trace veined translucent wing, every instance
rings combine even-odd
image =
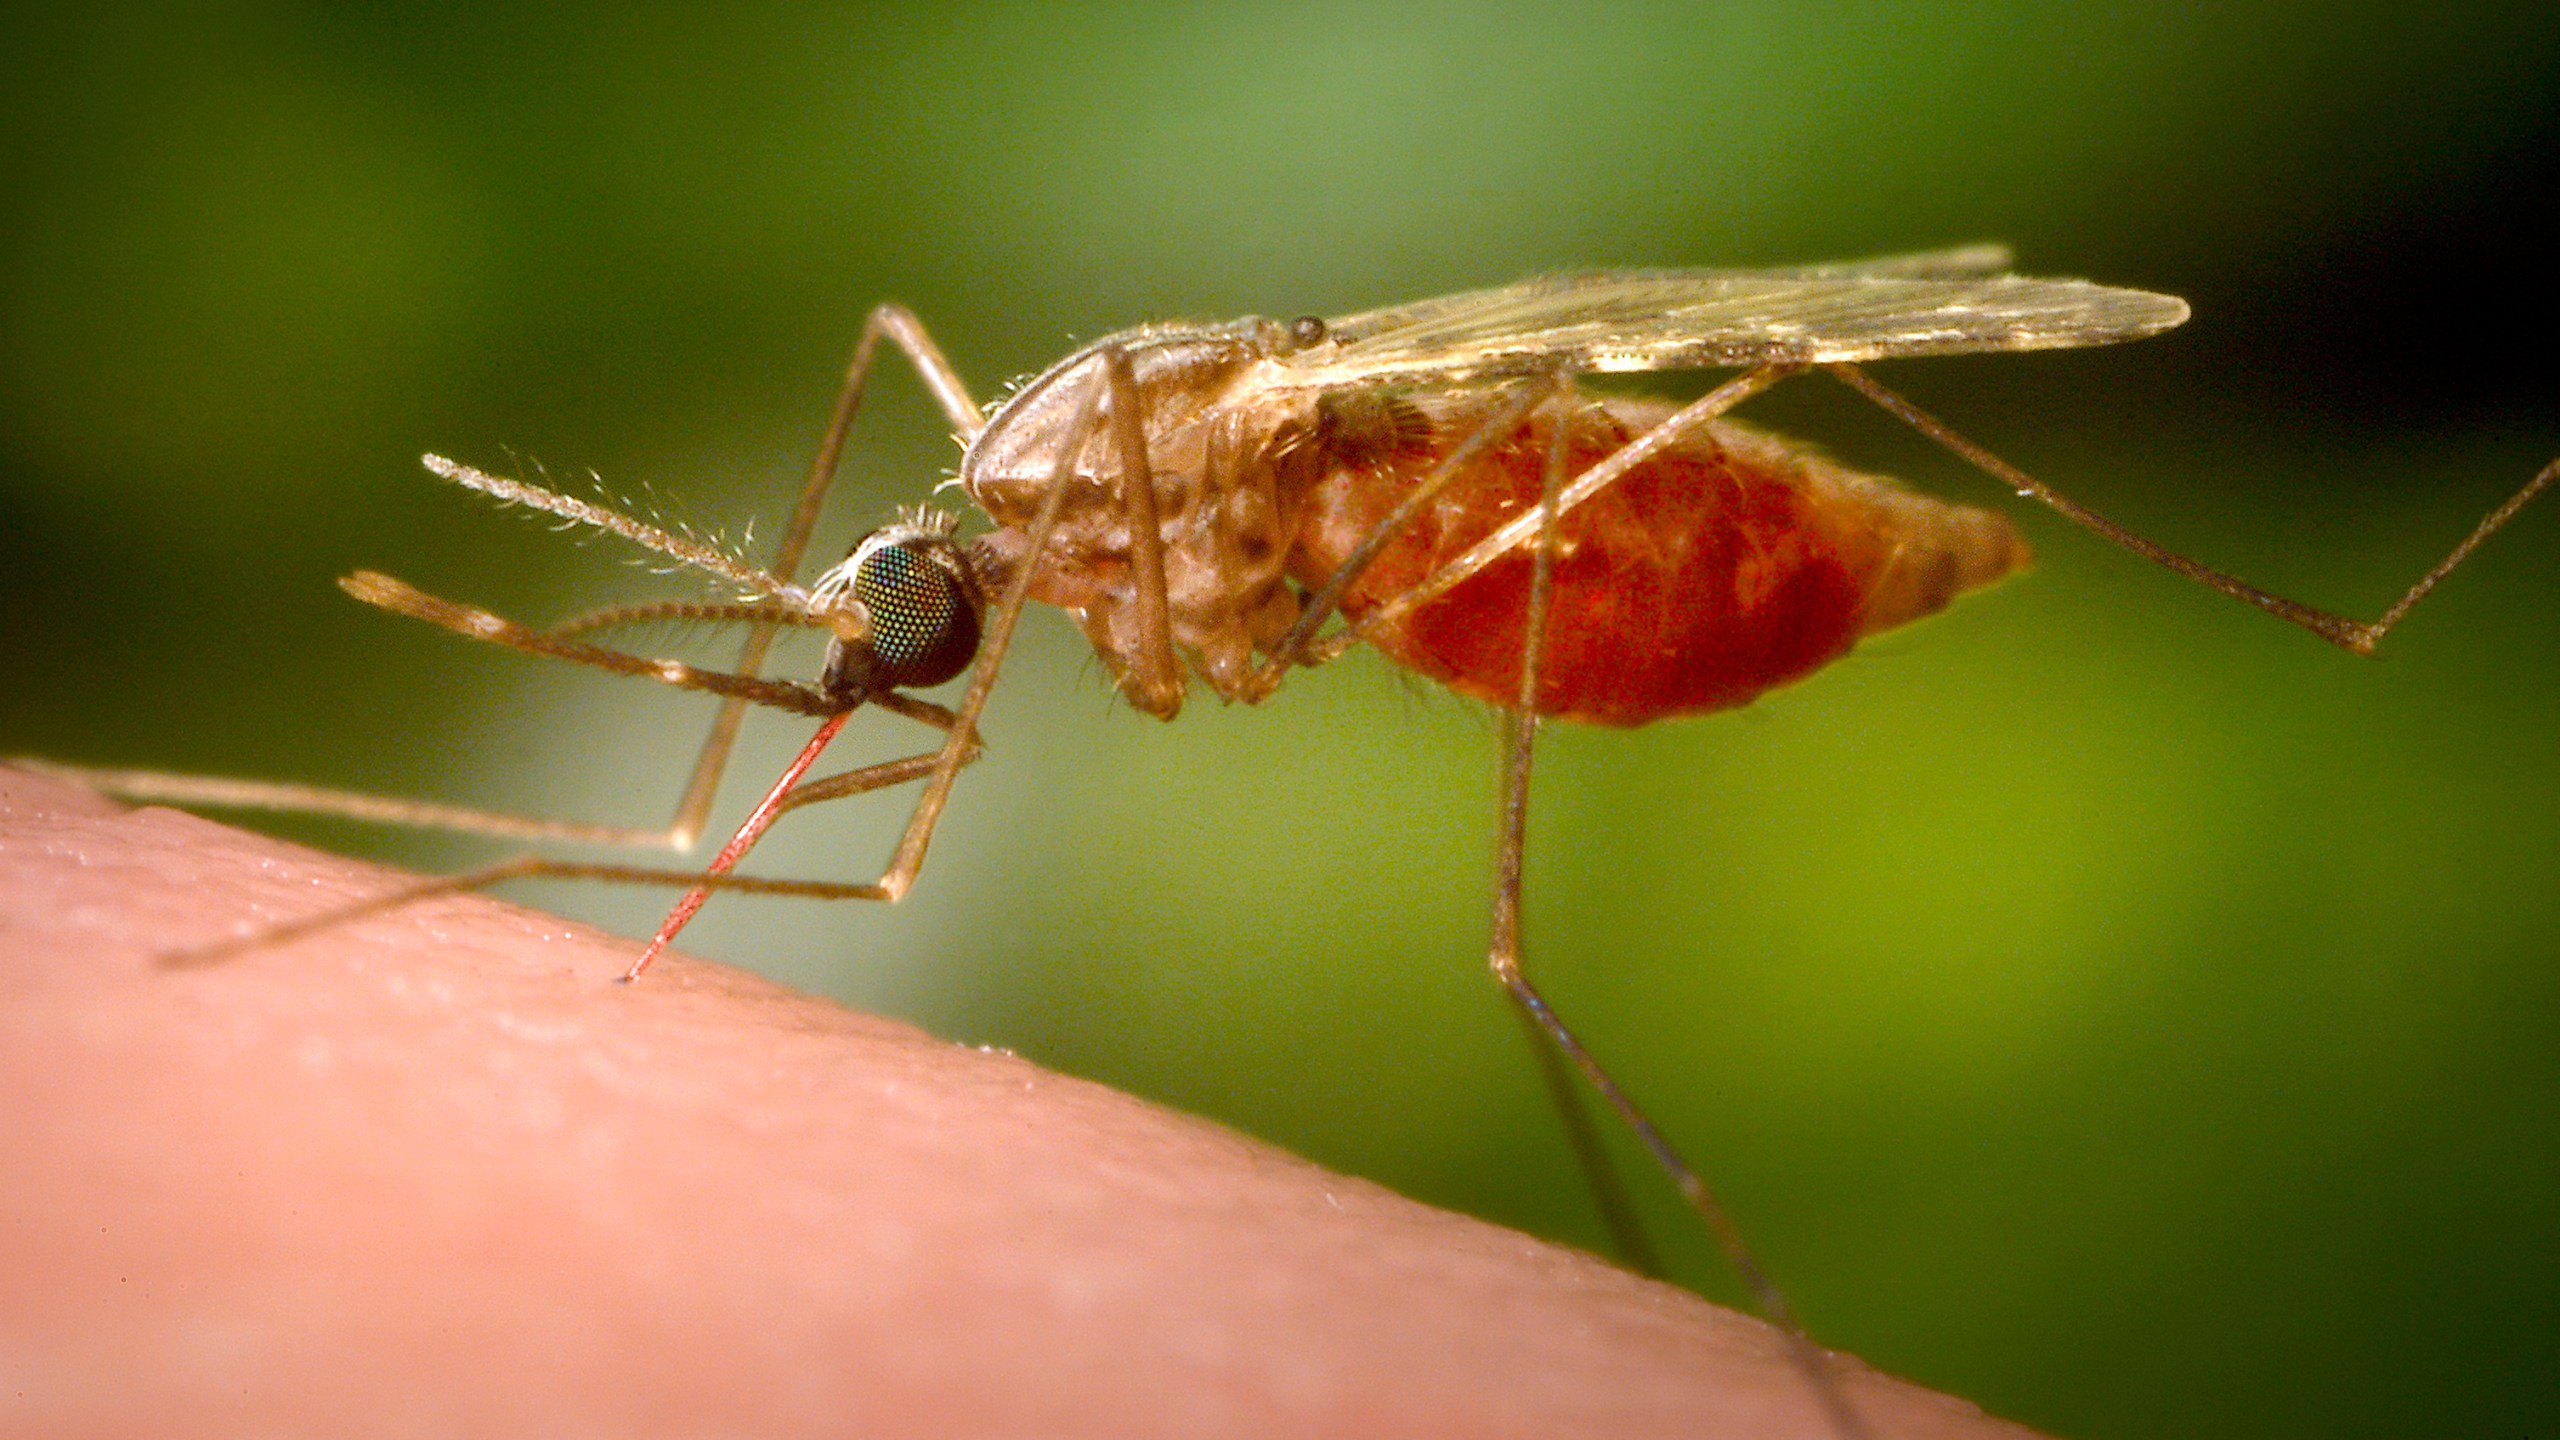
[[[2008,246],[1997,242],[1984,242],[1947,249],[1862,258],[1857,260],[1772,268],[1758,273],[1814,277],[1855,275],[1942,279],[1997,276],[2010,271],[2014,257]]]
[[[2184,322],[2190,310],[2176,297],[2064,279],[2040,279],[2000,273],[2009,256],[1997,245],[1784,269],[1612,271],[1557,275],[1357,314],[1329,322],[1330,342],[1278,359],[1284,385],[1317,388],[1380,382],[1488,378],[1551,372],[1608,372],[1851,362],[1891,357],[2082,347],[2142,338]]]

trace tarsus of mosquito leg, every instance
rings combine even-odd
[[[521,841],[563,842],[683,850],[693,838],[670,830],[559,820],[330,787],[145,770],[76,766],[30,757],[7,762],[72,781],[95,791],[138,802],[321,815],[364,822],[447,830]],[[361,577],[362,597],[474,637],[508,644],[517,633],[537,633],[551,640],[606,625],[670,619],[731,621],[750,620],[838,629],[837,619],[766,605],[727,606],[694,602],[637,605],[593,613],[540,632],[424,594],[386,577]],[[666,667],[676,662],[620,656],[605,667],[699,689],[713,687],[698,680],[707,672],[687,671],[688,680],[672,680]],[[769,682],[750,680],[757,693],[736,700],[743,704],[784,695],[794,713],[806,713],[813,701],[804,686],[768,692]],[[597,664],[593,650],[569,658]],[[535,653],[557,656],[561,651],[549,645]]]
[[[395,578],[368,570],[341,579],[341,588],[358,600],[479,640],[547,658],[559,659],[691,690],[726,696],[820,719],[838,712],[843,706],[811,685],[705,670],[674,659],[644,656],[559,638],[481,608],[429,594]]]
[[[1254,694],[1270,694],[1290,666],[1331,656],[1315,637],[1325,622],[1339,610],[1342,599],[1394,538],[1491,445],[1508,433],[1546,396],[1557,391],[1550,385],[1532,382],[1519,386],[1400,500],[1394,509],[1367,534],[1303,606],[1300,617],[1251,677]],[[1356,643],[1356,635],[1345,631],[1344,643]]]
[[[1581,1042],[1524,974],[1521,943],[1521,904],[1527,810],[1537,724],[1538,673],[1552,586],[1556,517],[1561,511],[1569,411],[1552,435],[1541,503],[1527,518],[1532,522],[1533,568],[1526,618],[1519,690],[1509,711],[1502,763],[1489,961],[1494,975],[1535,1028],[1570,1062],[1637,1138],[1710,1230],[1729,1264],[1751,1292],[1764,1315],[1783,1332],[1790,1355],[1817,1394],[1839,1436],[1863,1438],[1871,1432],[1850,1403],[1831,1364],[1806,1335],[1782,1291],[1773,1282],[1700,1172],[1688,1163]]]
[[[1115,346],[1105,348],[1100,359],[1108,387],[1108,421],[1121,467],[1120,502],[1131,538],[1129,562],[1137,630],[1137,658],[1125,682],[1133,705],[1166,721],[1178,715],[1185,694],[1180,660],[1174,651],[1157,496],[1140,409],[1138,387],[1126,352]]]
[[[782,579],[795,580],[838,468],[842,450],[862,401],[880,339],[887,337],[907,358],[964,443],[974,439],[985,424],[982,411],[920,321],[902,305],[881,304],[869,312],[847,367],[830,419],[771,566]],[[701,746],[669,826],[688,845],[705,824],[743,720],[746,702],[733,700],[719,708]],[[734,670],[741,675],[757,675],[769,653],[775,633],[771,626],[758,626],[743,641]]]
[[[2385,635],[2446,576],[2544,490],[2560,480],[2560,460],[2553,461],[2483,519],[2446,556],[2411,585],[2376,621],[2360,621],[2270,593],[2141,536],[2047,487],[1878,382],[1856,365],[1841,363],[1826,367],[1841,381],[1916,430],[2020,494],[2039,501],[2071,521],[2144,558],[2305,629],[2351,652],[2371,656]]]
[[[457,873],[427,878],[358,901],[210,944],[165,952],[156,961],[164,969],[206,968],[247,952],[278,946],[442,896],[475,892],[518,879],[556,879],[673,887],[701,885],[726,891],[822,900],[883,899],[874,885],[730,875],[706,878],[700,872],[560,859],[532,854]]]
[[[1745,372],[1671,414],[1649,431],[1571,479],[1556,498],[1555,511],[1559,515],[1569,512],[1636,467],[1721,414],[1805,368],[1794,364],[1768,364]],[[1355,630],[1366,631],[1385,625],[1443,594],[1505,554],[1531,541],[1538,527],[1536,513],[1520,515],[1406,591],[1362,617]]]
[[[1524,1030],[1545,1089],[1553,1105],[1611,1243],[1623,1265],[1653,1279],[1667,1279],[1667,1272],[1643,1227],[1630,1194],[1591,1117],[1579,1080],[1526,1009],[1512,1006]]]
[[[97,792],[142,803],[309,814],[416,828],[442,829],[505,839],[670,848],[665,831],[548,819],[327,787],[141,770],[76,766],[30,757],[8,757],[6,764],[71,781]]]
[[[167,968],[201,968],[253,950],[282,944],[432,898],[482,890],[513,879],[544,878],[710,889],[823,900],[887,899],[879,884],[782,879],[567,860],[529,854],[451,875],[427,878],[350,904],[259,929],[234,938],[163,954],[158,963]],[[930,775],[943,758],[938,750],[872,765],[802,784],[785,796],[780,809],[785,812],[805,804],[847,797]],[[980,750],[973,746],[961,757],[964,764],[976,759]]]
[[[780,775],[720,852],[709,863],[702,874],[707,879],[728,874],[783,812],[785,799],[842,729],[853,713],[849,710],[828,718]],[[710,886],[697,883],[678,900],[642,953],[622,978],[626,984],[636,979],[690,921],[710,895]]]

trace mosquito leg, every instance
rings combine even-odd
[[[1109,391],[1108,420],[1120,464],[1122,510],[1131,536],[1130,567],[1138,632],[1137,657],[1124,681],[1134,706],[1168,721],[1179,713],[1185,693],[1180,658],[1175,652],[1169,614],[1164,551],[1155,485],[1139,408],[1137,384],[1126,353],[1116,346],[1103,349],[1101,360]]]
[[[1556,518],[1562,508],[1566,448],[1562,425],[1551,441],[1542,502],[1527,518],[1533,523],[1534,557],[1519,688],[1514,705],[1506,710],[1506,735],[1501,764],[1489,962],[1493,974],[1528,1022],[1583,1078],[1637,1138],[1712,1233],[1727,1261],[1753,1295],[1763,1314],[1784,1333],[1790,1354],[1820,1398],[1838,1435],[1861,1440],[1871,1432],[1849,1402],[1826,1356],[1807,1338],[1793,1311],[1699,1171],[1691,1166],[1600,1064],[1527,977],[1522,964],[1521,917],[1527,807],[1537,724],[1538,676],[1552,582]]]
[[[729,874],[706,876],[698,871],[575,861],[529,854],[451,875],[424,878],[375,896],[214,943],[164,954],[158,963],[167,968],[196,968],[216,964],[252,951],[297,940],[441,896],[480,891],[513,879],[548,878],[728,890],[826,900],[890,900],[882,885],[776,879]],[[938,750],[860,768],[793,787],[781,800],[779,812],[893,786],[930,775],[942,758]],[[972,746],[963,754],[962,765],[978,758],[979,747]]]
[[[1639,1225],[1621,1179],[1592,1126],[1574,1075],[1529,1008],[1516,1009],[1537,1058],[1541,1075],[1599,1211],[1622,1257],[1642,1272],[1659,1277],[1663,1273],[1656,1253]],[[1562,416],[1552,436],[1539,513],[1544,527],[1539,532],[1526,635],[1541,638],[1525,642],[1522,687],[1516,707],[1506,717],[1513,723],[1525,717],[1534,726],[1537,676],[1545,616],[1551,601],[1553,539],[1551,502],[1562,483],[1571,416]],[[1511,975],[1518,975],[1519,876],[1525,845],[1513,846],[1498,870],[1494,920],[1496,954],[1509,953]],[[1505,746],[1504,795],[1507,805],[1515,772],[1522,777],[1519,803],[1525,824],[1527,741]],[[1555,387],[1538,389],[1558,394],[1570,381],[1560,378]],[[1501,978],[1505,969],[1497,957],[1494,973]]]
[[[565,860],[530,854],[463,872],[420,880],[356,902],[215,943],[161,955],[159,965],[173,969],[201,968],[219,964],[248,952],[285,944],[442,896],[475,892],[512,880],[550,878],[675,887],[695,887],[826,900],[887,899],[877,885],[773,879],[732,875],[707,877],[696,871]]]
[[[532,654],[571,662],[796,713],[824,718],[839,712],[844,706],[811,685],[701,669],[677,660],[645,657],[553,636],[479,608],[435,596],[378,572],[360,571],[341,580],[341,587],[356,599],[463,635]]]
[[[901,305],[883,304],[870,311],[855,346],[827,427],[772,564],[773,571],[787,581],[797,576],[825,499],[837,473],[842,449],[864,394],[879,342],[885,337],[903,352],[963,440],[973,439],[984,426],[983,413],[919,320]],[[749,702],[734,698],[720,708],[699,751],[668,827],[676,849],[687,848],[705,824]],[[758,674],[777,633],[771,625],[759,625],[748,633],[733,669],[742,676]]]
[[[7,763],[66,779],[97,792],[139,802],[319,815],[414,828],[439,829],[520,841],[581,843],[681,851],[690,841],[663,828],[619,826],[544,818],[328,787],[145,770],[75,766],[34,757],[11,757]],[[594,612],[537,633],[551,640],[614,625],[673,619],[756,622],[825,627],[829,618],[770,604],[723,605],[688,601],[632,605]],[[428,597],[392,581],[402,610],[433,602],[437,624],[459,619],[465,633],[481,639],[492,620],[514,632],[524,627]],[[947,729],[947,713],[928,703],[899,696],[893,708]],[[662,661],[641,661],[655,678],[666,679]],[[790,708],[801,709],[808,697],[794,693]],[[611,667],[628,672],[628,656]]]
[[[32,757],[8,757],[5,764],[71,781],[98,793],[141,803],[318,815],[413,828],[445,830],[528,842],[565,842],[649,848],[673,848],[665,830],[556,820],[356,791],[296,784],[130,769],[75,766]]]
[[[31,763],[104,792],[145,800],[300,811],[525,839],[606,843],[683,850],[697,837],[748,703],[828,718],[843,708],[808,685],[763,680],[756,675],[780,627],[835,628],[834,618],[799,607],[806,597],[793,582],[829,487],[882,337],[903,351],[964,441],[984,428],[983,414],[919,321],[901,306],[882,305],[867,318],[828,426],[771,572],[744,566],[713,549],[598,505],[431,456],[426,465],[437,475],[499,498],[596,526],[779,601],[734,605],[680,602],[612,607],[542,631],[432,595],[375,572],[360,572],[340,582],[354,598],[509,648],[720,695],[725,699],[669,827],[655,830],[565,822],[318,787]],[[338,911],[220,948],[227,953],[305,934],[436,894],[473,890],[521,875],[544,875],[677,884],[838,898],[891,898],[913,878],[931,822],[912,818],[889,884],[853,885],[766,881],[527,857],[415,886],[350,913]],[[775,813],[920,777],[933,779],[920,810],[937,815],[956,770],[978,757],[981,746],[950,710],[905,696],[886,696],[874,702],[954,732],[939,751],[803,785],[780,798]],[[585,644],[570,637],[610,626],[665,619],[741,621],[752,626],[736,671],[719,672]],[[990,680],[1002,640],[982,646],[981,675]],[[1000,627],[1008,635],[1023,589],[1016,586]],[[969,718],[985,703],[981,685]]]
[[[904,897],[918,873],[958,771],[983,752],[975,730],[1028,595],[1037,564],[1055,528],[1072,475],[1078,446],[1062,450],[1046,496],[1026,535],[1022,557],[989,619],[969,687],[955,711],[901,696],[875,697],[881,706],[948,730],[938,751],[798,787],[797,779],[844,720],[840,707],[809,710],[828,722],[707,872],[691,873],[568,863],[532,856],[437,881],[371,903],[360,913],[375,913],[420,898],[532,875],[685,885],[688,891],[624,980],[634,979],[698,910],[701,894],[719,889],[892,902]],[[727,873],[772,821],[793,808],[919,777],[926,782],[887,866],[875,882],[861,883],[766,881]],[[798,708],[780,697],[802,694],[829,705],[813,688],[700,670],[671,661],[653,661],[532,632],[492,614],[425,595],[386,577],[367,575],[358,597],[496,643],[680,685]],[[1108,384],[1107,375],[1088,388],[1075,417],[1073,434],[1089,434]],[[343,914],[315,918],[316,925],[343,924]]]
[[[781,813],[927,777],[933,773],[940,758],[939,750],[885,762],[801,784],[784,795],[778,807]],[[961,765],[972,763],[983,754],[983,746],[974,744],[964,750]]]
[[[953,711],[951,728],[889,864],[877,883],[888,900],[900,899],[916,878],[959,769],[978,752],[977,725],[1028,597],[1033,577],[1056,525],[1070,483],[1077,446],[1063,447],[1041,506],[1027,530],[1021,560],[990,615],[976,665],[960,705]],[[1105,387],[1096,383],[1081,401],[1070,434],[1089,434]]]
[[[1558,516],[1570,511],[1642,463],[1726,411],[1804,369],[1794,364],[1767,364],[1745,372],[1671,414],[1653,428],[1574,477],[1559,491],[1554,508]],[[1477,573],[1499,557],[1528,543],[1538,530],[1538,515],[1530,512],[1512,520],[1396,598],[1363,616],[1357,628],[1363,631],[1391,623]]]
[[[1827,367],[1834,376],[1902,421],[2017,492],[2032,497],[2077,524],[2130,551],[2230,597],[2251,604],[2359,655],[2373,655],[2383,637],[2450,572],[2542,491],[2560,481],[2560,459],[2547,466],[2486,517],[2440,561],[2417,580],[2375,621],[2360,621],[2272,594],[2145,538],[2053,491],[1876,381],[1854,364],[1835,364]]]
[[[851,718],[850,710],[829,717],[769,788],[764,797],[663,920],[657,932],[622,978],[625,983],[633,982],[690,922],[712,893],[711,883],[729,874],[780,816],[798,806],[861,792],[899,779],[932,774],[931,762],[918,769],[915,759],[936,760],[939,756],[919,757],[833,777],[830,781],[804,786],[801,779]],[[978,748],[972,745],[962,764],[975,757]]]
[[[1245,699],[1267,698],[1291,666],[1331,658],[1333,652],[1316,638],[1318,630],[1338,611],[1343,597],[1395,537],[1491,445],[1507,434],[1546,397],[1563,392],[1570,382],[1560,380],[1552,385],[1522,384],[1409,490],[1393,510],[1368,533],[1302,607],[1300,617],[1252,675]],[[1346,634],[1344,648],[1357,638]]]
[[[1627,1267],[1650,1278],[1665,1279],[1668,1275],[1638,1216],[1631,1197],[1594,1124],[1576,1076],[1527,1011],[1515,1007],[1546,1089],[1618,1258]]]
[[[883,700],[885,706],[948,728],[947,738],[923,772],[925,783],[887,867],[874,883],[836,887],[843,897],[897,901],[914,882],[959,769],[982,752],[975,730],[1026,601],[1036,568],[1061,512],[1080,446],[1063,447],[1043,502],[1028,530],[1022,555],[987,625],[969,687],[958,709],[946,712],[925,702]],[[698,876],[624,980],[633,980],[688,921],[710,889],[733,887],[727,869],[741,858],[767,825],[797,804],[857,791],[847,787],[793,801],[790,796],[798,777],[843,722],[841,715],[830,719],[706,872]],[[1088,435],[1110,381],[1107,374],[1087,388],[1069,433]],[[911,762],[891,762],[898,775],[912,777]],[[840,778],[811,786],[814,791],[843,782]]]

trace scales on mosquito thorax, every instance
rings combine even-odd
[[[219,943],[180,959],[218,959],[431,896],[533,875],[675,885],[687,892],[624,978],[637,978],[715,889],[895,901],[914,883],[957,774],[977,755],[976,724],[1027,599],[1066,609],[1134,707],[1172,719],[1195,679],[1226,701],[1260,701],[1292,670],[1361,644],[1506,714],[1488,961],[1540,1041],[1571,1118],[1576,1073],[1638,1137],[1708,1227],[1793,1350],[1842,1433],[1864,1427],[1695,1170],[1625,1095],[1523,973],[1519,907],[1532,741],[1546,717],[1622,726],[1739,706],[2022,566],[2027,547],[2000,514],[1916,494],[1724,417],[1743,401],[1792,376],[1821,369],[2012,489],[2159,563],[2362,654],[2537,492],[2560,477],[2560,461],[2539,473],[2373,622],[2355,621],[2267,593],[2128,532],[2044,487],[1871,379],[1864,362],[1926,355],[2082,347],[2147,337],[2183,322],[2188,307],[2172,296],[2006,274],[2007,252],[1986,246],[1877,261],[1773,270],[1569,274],[1347,316],[1141,326],[1086,345],[984,412],[911,314],[884,305],[863,329],[824,443],[775,557],[758,565],[596,505],[431,456],[431,471],[478,491],[616,534],[713,577],[729,597],[620,606],[538,629],[364,571],[342,582],[354,597],[489,642],[727,697],[667,828],[641,831],[531,819],[294,786],[124,772],[70,771],[97,787],[148,799],[315,810],[530,840],[614,841],[683,851],[700,836],[746,705],[815,718],[816,734],[701,872],[521,857]],[[919,510],[861,539],[843,561],[803,581],[804,552],[882,339],[912,362],[965,444],[958,482],[992,526],[966,538],[955,516]],[[790,809],[913,781],[923,788],[887,866],[870,882],[777,880],[732,873],[766,828]],[[589,635],[666,619],[738,623],[748,636],[736,668],[719,673],[598,645]],[[942,732],[931,749],[815,780],[805,778],[849,715],[879,706]],[[1685,406],[1591,391],[1586,375],[1716,368],[1741,372]],[[759,675],[778,630],[821,631],[828,657],[813,680]],[[970,673],[955,707],[908,694]]]

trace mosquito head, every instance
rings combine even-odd
[[[955,677],[973,661],[979,647],[984,606],[982,588],[962,546],[953,539],[956,516],[919,509],[859,539],[847,557],[813,586],[813,598],[821,605],[850,609],[861,623],[831,643],[820,685],[831,695],[853,704],[885,691],[934,685]]]

